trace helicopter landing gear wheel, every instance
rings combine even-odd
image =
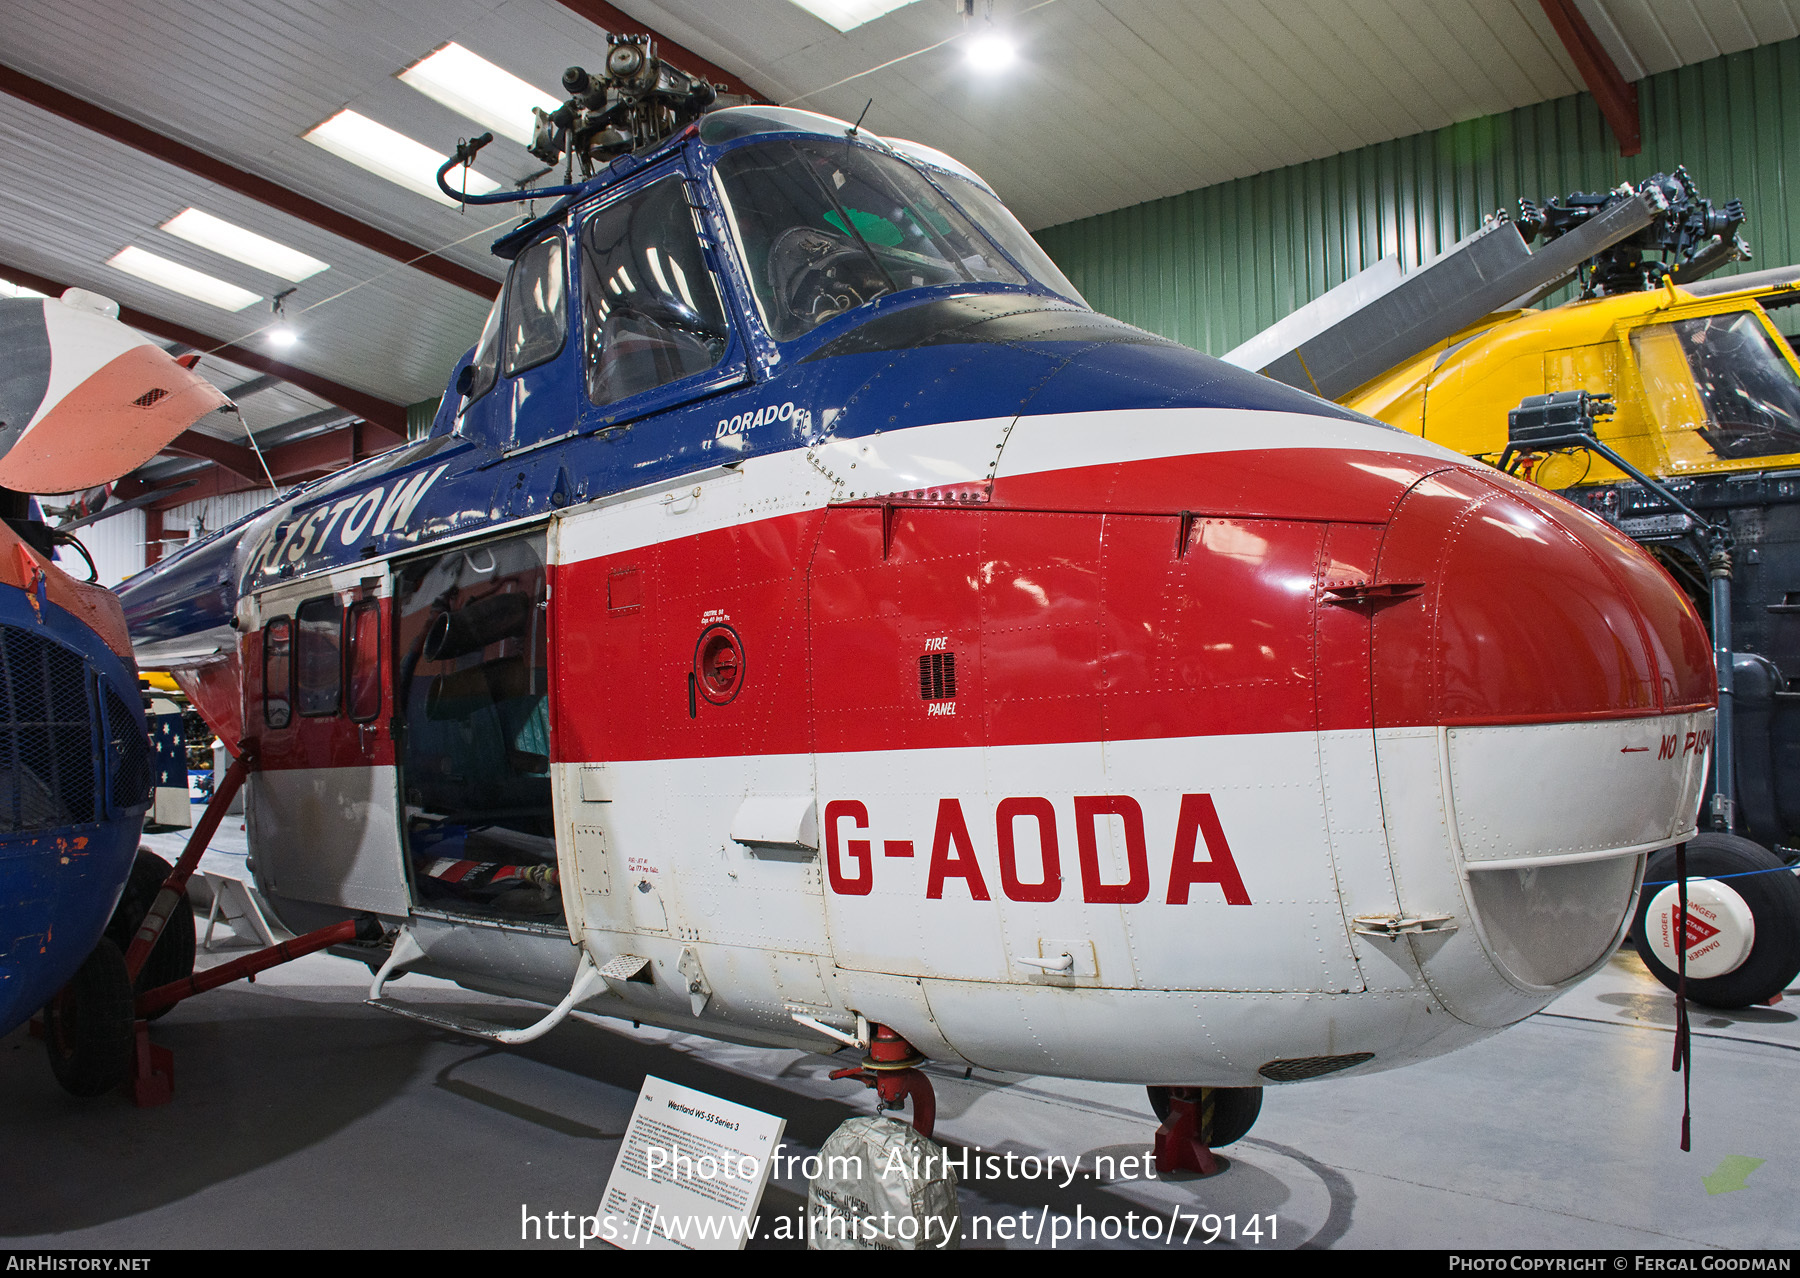
[[[123,1083],[129,1073],[134,1046],[133,993],[122,954],[110,940],[102,938],[67,985],[44,1006],[44,1039],[53,1072],[59,1084],[72,1095],[85,1098],[99,1096]]]
[[[1211,1151],[1239,1140],[1249,1132],[1260,1112],[1263,1091],[1262,1087],[1228,1088],[1151,1086],[1146,1089],[1152,1107],[1161,1123],[1154,1142],[1159,1174],[1186,1169],[1207,1177],[1225,1169],[1225,1164]]]
[[[141,993],[193,975],[196,951],[196,932],[191,902],[183,894],[177,901],[160,937],[146,960],[135,984],[135,993]],[[104,934],[124,954],[172,870],[171,864],[147,848],[140,848],[126,885]],[[146,1019],[154,1020],[166,1014],[169,1008],[161,1008]]]
[[[1735,1009],[1766,1002],[1786,989],[1800,971],[1800,883],[1776,857],[1748,839],[1711,831],[1687,842],[1688,903],[1687,998],[1710,1008]],[[1636,951],[1647,968],[1670,990],[1677,988],[1679,955],[1674,943],[1678,905],[1674,851],[1671,847],[1651,857],[1632,930]]]

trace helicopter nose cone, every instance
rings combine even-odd
[[[1383,583],[1418,583],[1418,605],[1386,607],[1375,616],[1373,705],[1376,728],[1421,724],[1480,725],[1590,721],[1650,716],[1711,706],[1714,699],[1714,670],[1708,637],[1696,613],[1660,566],[1621,533],[1568,503],[1499,474],[1480,474],[1459,468],[1425,477],[1402,499],[1383,541],[1377,578]]]
[[[1602,962],[1618,939],[1648,851],[1688,837],[1694,827],[1711,739],[1715,684],[1709,640],[1697,615],[1671,579],[1645,552],[1595,517],[1503,475],[1458,467],[1423,478],[1399,503],[1383,540],[1376,579],[1387,591],[1372,620],[1372,706],[1383,793],[1437,791],[1443,806],[1391,803],[1388,810],[1414,814],[1389,824],[1389,845],[1404,908],[1410,915],[1458,914],[1463,933],[1422,959],[1456,1015],[1475,1024],[1504,1025],[1537,1007],[1518,988],[1549,990],[1576,980]]]

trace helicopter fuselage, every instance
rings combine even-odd
[[[422,970],[480,989],[556,1004],[586,958],[606,978],[584,1009],[754,1043],[821,1048],[862,1021],[890,1026],[926,1056],[1004,1070],[1160,1084],[1256,1085],[1401,1064],[1452,1049],[1522,1018],[1605,961],[1624,928],[1647,854],[1692,832],[1712,725],[1711,657],[1698,617],[1658,566],[1599,519],[1458,454],[1093,313],[996,231],[977,254],[926,250],[996,216],[953,161],[723,111],[745,128],[702,127],[507,238],[514,273],[482,343],[460,364],[429,437],[297,492],[134,582],[123,592],[144,663],[171,665],[208,719],[257,751],[247,810],[257,883],[296,930],[369,910],[408,932]],[[775,147],[789,147],[838,215],[770,234]],[[852,203],[864,151],[931,179],[949,205],[930,214],[897,176],[895,204]],[[693,245],[645,251],[637,237],[675,193],[692,213]]]

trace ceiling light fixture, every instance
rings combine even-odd
[[[887,13],[910,4],[914,0],[790,0],[797,6],[830,24],[841,32],[848,32]]]
[[[966,45],[966,58],[973,69],[984,74],[993,74],[1003,70],[1012,64],[1016,56],[1016,50],[1012,42],[989,22],[985,26],[968,37]]]
[[[254,232],[191,207],[162,225],[163,230],[198,246],[296,283],[328,269],[327,263]]]
[[[297,333],[287,321],[284,312],[284,300],[297,290],[290,288],[275,295],[271,300],[271,310],[277,321],[267,332],[267,338],[271,346],[284,349],[291,347],[297,343],[298,339]]]
[[[387,180],[450,207],[461,207],[442,192],[436,185],[436,172],[450,157],[346,108],[304,135],[306,140]],[[498,189],[499,184],[473,169],[464,169],[451,178],[473,194],[485,194]]]
[[[497,133],[529,147],[535,127],[534,106],[550,114],[559,108],[561,101],[452,41],[400,73],[397,78],[443,105]]]
[[[108,261],[108,265],[155,285],[235,313],[261,300],[263,296],[136,247],[126,247]]]

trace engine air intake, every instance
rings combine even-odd
[[[111,772],[110,797],[112,808],[122,809],[145,804],[150,800],[152,773],[148,741],[122,698],[109,686],[104,688],[105,726],[107,737],[107,761]]]
[[[1258,1073],[1273,1082],[1294,1082],[1314,1078],[1360,1065],[1374,1058],[1373,1053],[1363,1052],[1350,1054],[1276,1060],[1268,1062],[1259,1068]]]
[[[30,631],[12,626],[0,626],[0,830],[22,830],[93,821],[98,817],[94,731],[88,688],[88,668],[80,655]]]

